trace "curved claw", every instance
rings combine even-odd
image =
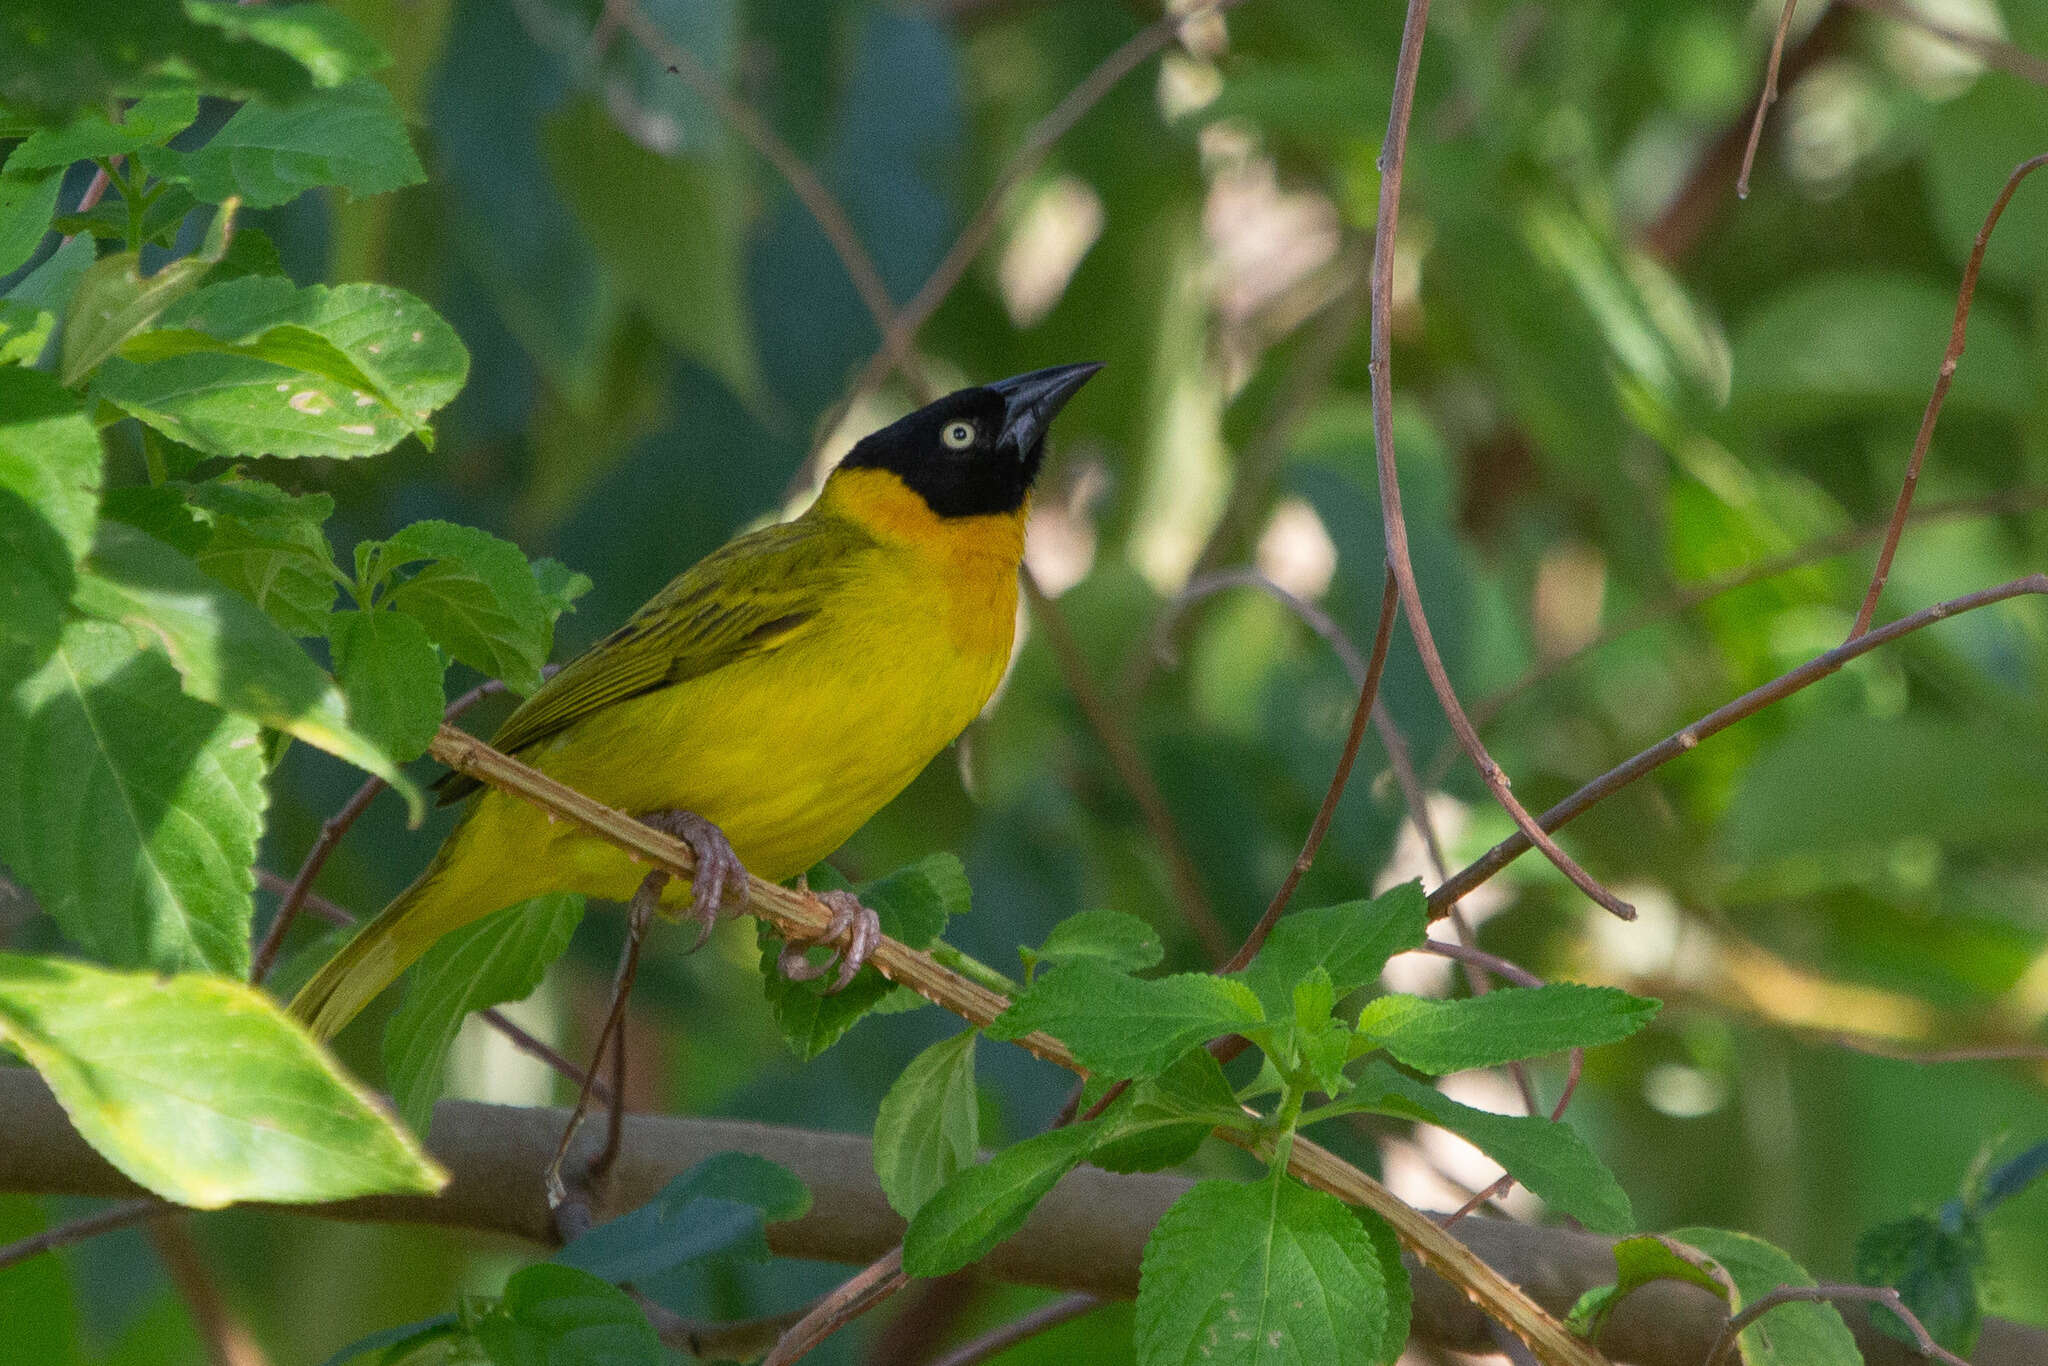
[[[778,971],[792,981],[810,981],[822,976],[833,964],[833,959],[821,964],[812,964],[804,955],[812,945],[821,943],[836,946],[838,971],[827,995],[844,989],[867,961],[883,936],[876,912],[862,904],[852,892],[843,891],[812,893],[831,914],[827,925],[818,937],[788,942],[778,956]]]
[[[720,919],[737,913],[747,905],[748,871],[721,830],[711,822],[688,811],[661,811],[642,816],[643,823],[683,840],[691,848],[696,860],[690,913],[701,929],[689,952],[702,948]],[[643,883],[642,894],[647,892],[647,883]]]

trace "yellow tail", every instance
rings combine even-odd
[[[331,1038],[443,935],[456,926],[437,904],[448,887],[440,858],[347,943],[294,997],[288,1011],[320,1039]]]

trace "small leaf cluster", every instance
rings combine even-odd
[[[1270,1165],[1261,1182],[1201,1181],[1171,1209],[1148,1244],[1136,1321],[1140,1362],[1393,1361],[1406,1337],[1408,1286],[1389,1226],[1287,1176],[1286,1156],[1298,1131],[1346,1113],[1373,1113],[1442,1126],[1471,1140],[1552,1205],[1595,1228],[1622,1231],[1632,1222],[1627,1199],[1609,1172],[1570,1128],[1543,1118],[1495,1115],[1454,1102],[1414,1073],[1442,1074],[1618,1040],[1648,1024],[1658,1004],[1614,990],[1567,985],[1505,990],[1458,1002],[1381,995],[1350,1015],[1343,1003],[1376,980],[1390,956],[1420,946],[1427,912],[1419,887],[1409,883],[1374,899],[1296,913],[1284,919],[1242,973],[1137,976],[1164,956],[1156,935],[1132,916],[1096,910],[1061,923],[1038,948],[1023,951],[1027,979],[998,1020],[931,1046],[902,1072],[883,1102],[875,1131],[875,1166],[892,1205],[910,1220],[903,1263],[913,1275],[941,1276],[971,1264],[1016,1231],[1061,1177],[1083,1162],[1113,1171],[1153,1171],[1183,1163],[1218,1128],[1245,1133]],[[1036,1030],[1062,1041],[1089,1072],[1088,1116],[1009,1146],[977,1165],[980,1111],[974,1077],[976,1035],[1015,1041]],[[1262,1055],[1255,1075],[1234,1084],[1208,1045],[1234,1034]]]
[[[617,1366],[651,1366],[669,1359],[641,1307],[624,1287],[662,1299],[683,1273],[699,1268],[770,1260],[765,1225],[797,1218],[810,1207],[809,1193],[798,1179],[778,1164],[753,1154],[726,1151],[707,1158],[671,1180],[650,1202],[577,1236],[550,1262],[524,1268],[510,1275],[500,1296],[467,1296],[453,1313],[373,1334],[336,1353],[329,1366],[368,1358],[387,1366],[406,1362],[471,1361],[517,1366],[538,1362],[602,1362]]]
[[[0,971],[0,1039],[40,1070],[93,1144],[144,1186],[186,1204],[315,1199],[433,1186],[438,1178],[411,1138],[241,979],[250,972],[254,869],[273,771],[293,740],[324,750],[394,785],[418,815],[424,797],[398,766],[424,752],[441,719],[445,670],[456,662],[524,691],[538,686],[556,618],[589,582],[477,529],[427,521],[358,545],[346,570],[324,529],[335,505],[326,493],[285,486],[275,471],[318,468],[248,461],[357,459],[433,438],[433,418],[464,386],[470,358],[451,326],[420,298],[383,284],[299,285],[284,275],[274,246],[237,216],[317,188],[370,196],[425,179],[392,96],[372,76],[388,59],[349,19],[327,6],[148,1],[127,6],[17,6],[0,25],[0,281],[0,473],[0,861],[74,946],[106,966],[168,975],[136,978],[64,960],[10,959]],[[394,1048],[408,1064],[401,1102],[422,1119],[451,1019],[416,1008]],[[442,971],[476,978],[454,1000],[489,1004],[508,990],[450,947]],[[558,949],[577,913],[554,904],[536,932]],[[83,203],[59,188],[93,181]]]
[[[1973,1173],[1962,1192],[1932,1211],[1877,1225],[1864,1232],[1856,1245],[1856,1275],[1866,1284],[1892,1286],[1936,1341],[1961,1356],[1972,1352],[1982,1327],[1982,1274],[1987,1253],[1986,1221],[1995,1209],[2048,1172],[2048,1141],[2039,1142],[1991,1168]],[[1908,1327],[1886,1307],[1872,1306],[1872,1318],[1882,1330],[1903,1342],[1916,1342]]]

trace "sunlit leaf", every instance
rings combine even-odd
[[[168,1199],[205,1209],[238,1201],[319,1202],[372,1194],[438,1191],[446,1175],[272,999],[242,982],[207,976],[117,973],[62,960],[0,955],[0,1039],[40,1071],[82,1135],[125,1175]]]

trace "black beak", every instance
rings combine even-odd
[[[1030,460],[1051,421],[1077,390],[1103,366],[1092,362],[1046,368],[993,383],[986,387],[1003,398],[1006,407],[1003,427],[998,446],[1012,451],[1022,460]]]

